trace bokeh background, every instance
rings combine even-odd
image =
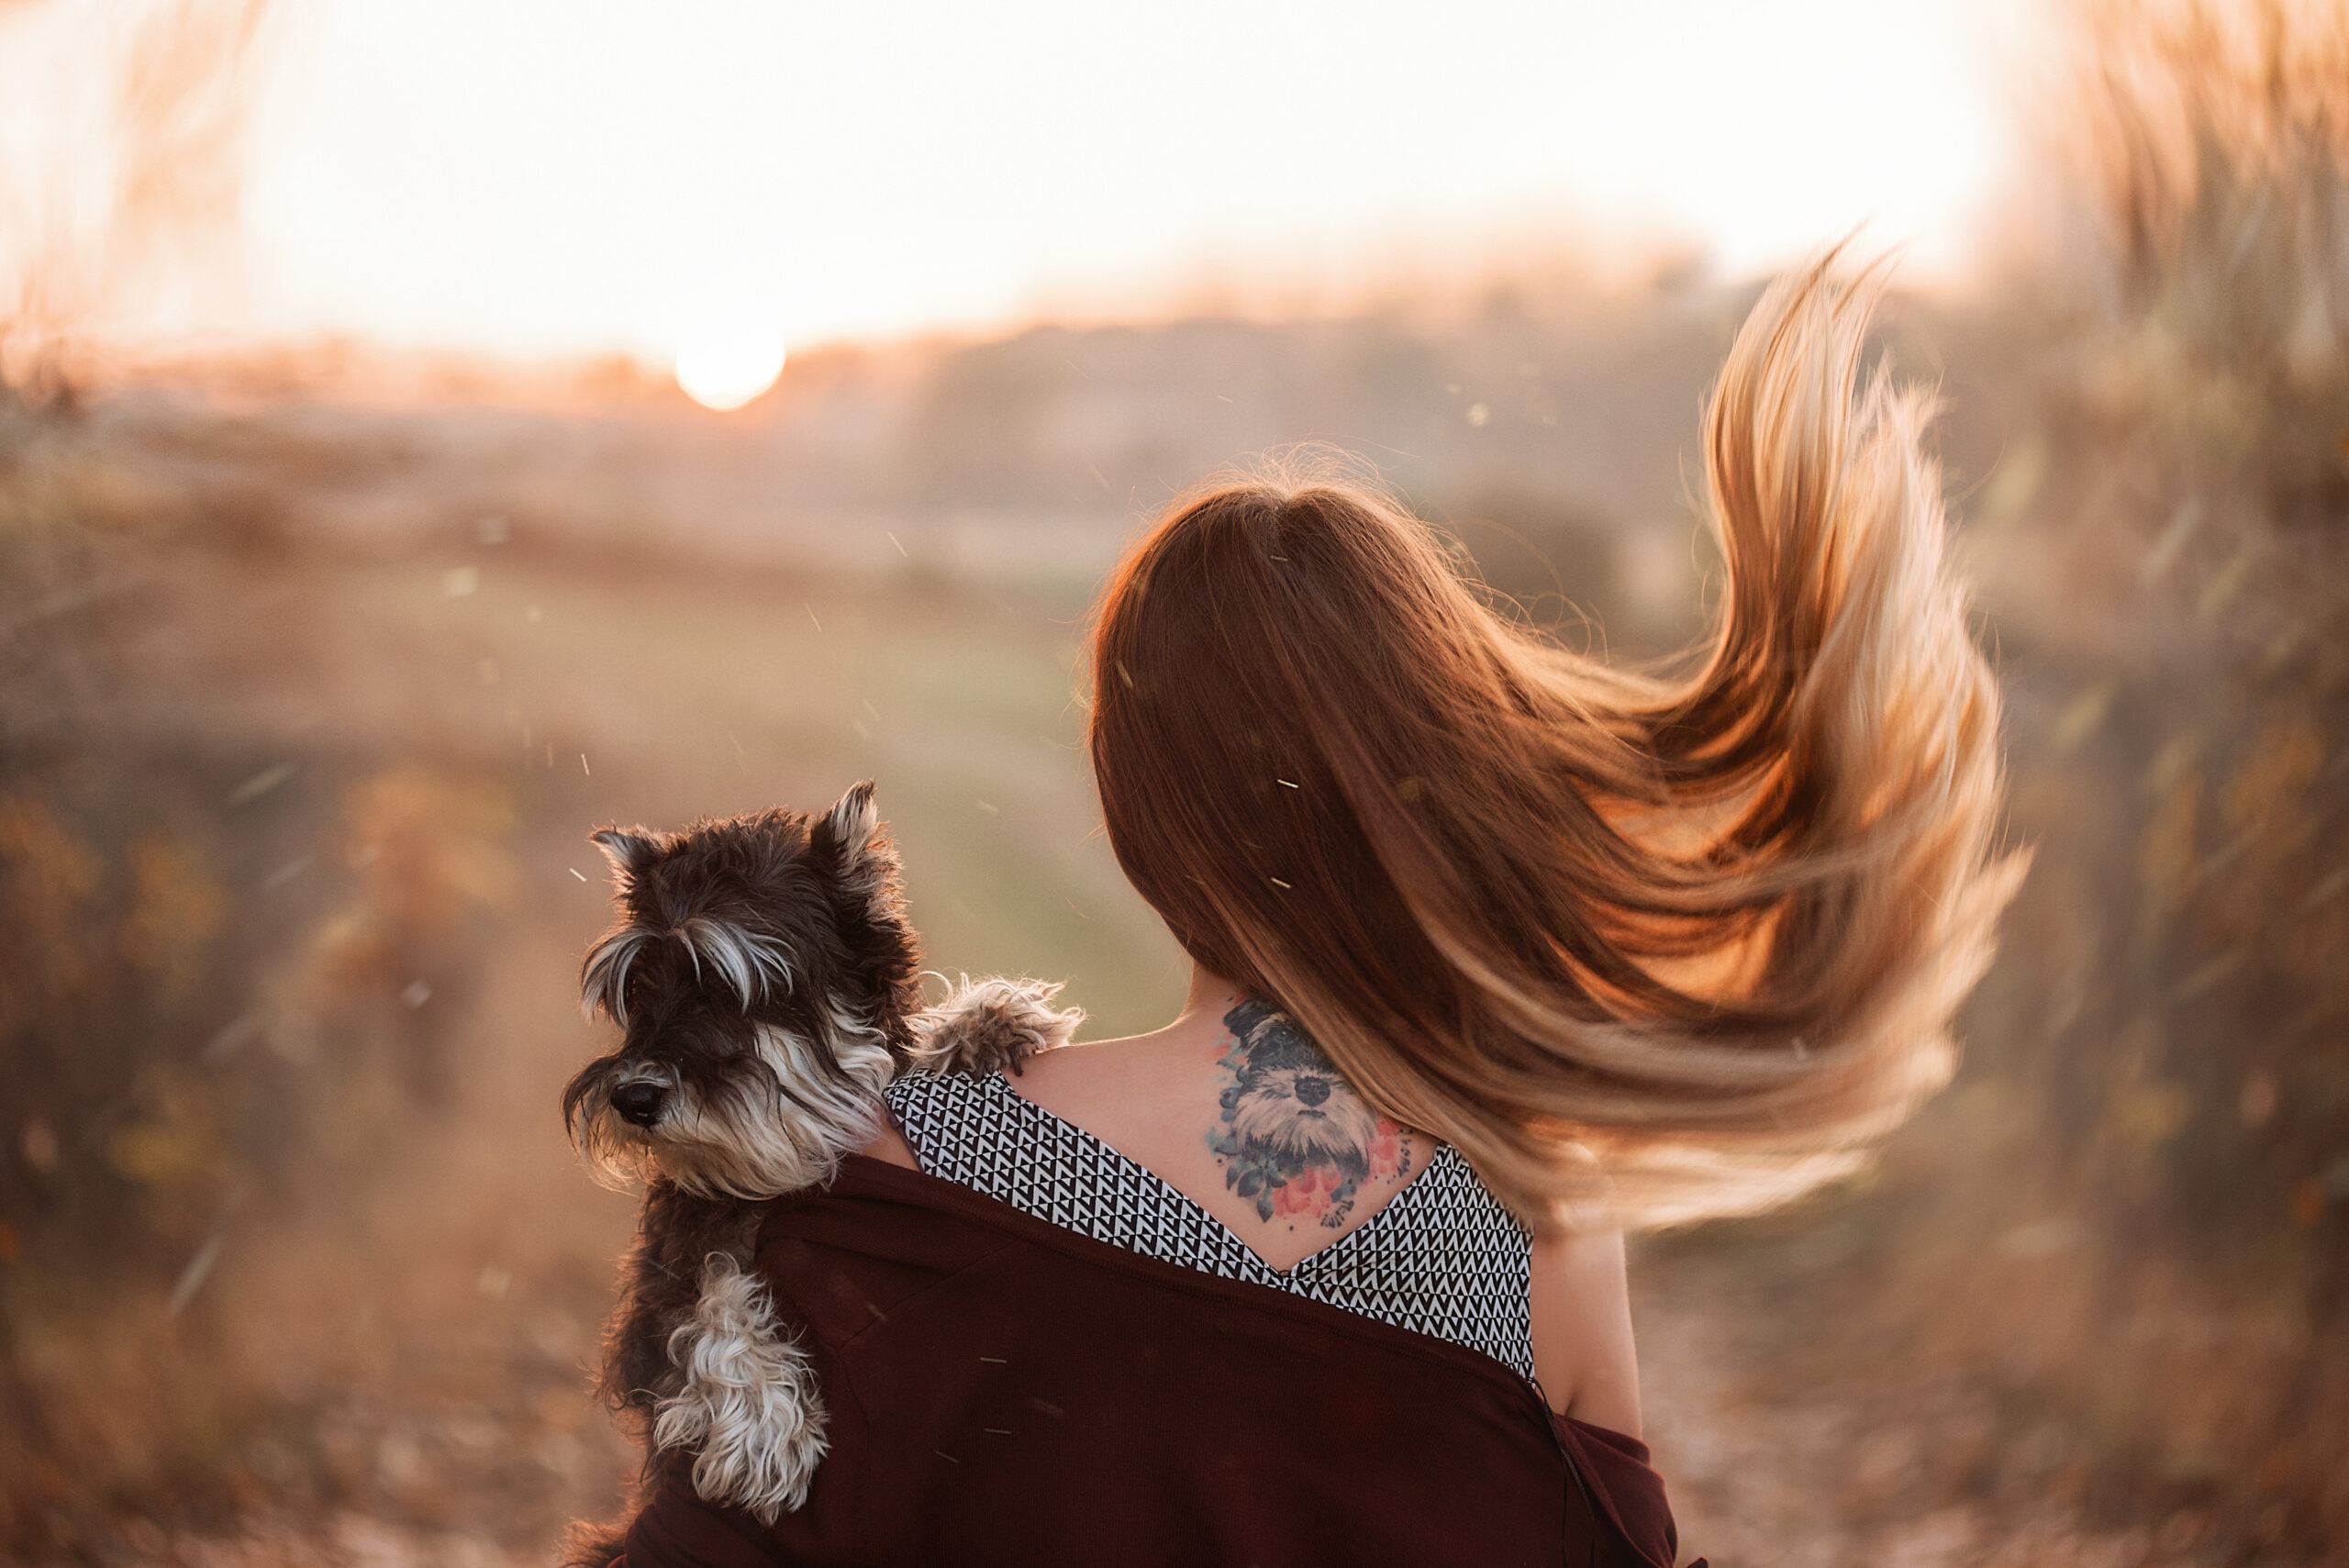
[[[1938,384],[1952,512],[2009,701],[2013,837],[2037,854],[1996,969],[1966,1012],[1965,1071],[1867,1173],[1779,1214],[1641,1240],[1633,1276],[1653,1438],[1693,1554],[1771,1565],[2349,1562],[2349,8],[2337,0],[1598,6],[802,7],[231,0],[0,2],[0,1560],[18,1562],[505,1564],[543,1561],[565,1519],[610,1511],[635,1459],[590,1408],[582,1379],[632,1208],[590,1184],[562,1140],[556,1094],[597,1038],[575,1012],[575,961],[606,912],[591,826],[824,802],[875,776],[934,969],[1063,976],[1105,1036],[1171,1017],[1182,965],[1103,845],[1079,740],[1085,606],[1124,540],[1173,492],[1235,458],[1311,439],[1372,462],[1506,603],[1579,645],[1656,658],[1697,634],[1718,577],[1692,495],[1701,395],[1764,274],[1848,233],[1908,254],[1877,343],[1886,372]]]

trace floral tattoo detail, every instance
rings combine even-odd
[[[1219,1119],[1207,1135],[1208,1146],[1224,1163],[1227,1188],[1253,1202],[1259,1219],[1310,1219],[1333,1229],[1345,1222],[1364,1180],[1384,1181],[1408,1174],[1413,1158],[1409,1137],[1394,1119],[1375,1113],[1319,1047],[1286,1016],[1252,1000],[1241,1000],[1223,1019],[1231,1039],[1218,1063],[1230,1076],[1221,1093]]]

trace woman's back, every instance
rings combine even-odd
[[[891,1089],[890,1103],[905,1141],[885,1138],[871,1151],[965,1186],[1075,1232],[1220,1277],[1246,1280],[1478,1351],[1548,1390],[1554,1408],[1636,1435],[1639,1424],[1619,1248],[1612,1238],[1537,1241],[1481,1182],[1457,1150],[1374,1112],[1327,1056],[1286,1017],[1202,974],[1182,1018],[1154,1034],[1051,1052],[1027,1061],[1019,1079],[908,1075]]]
[[[1085,1131],[1160,1178],[1210,1216],[1273,1271],[1286,1272],[1370,1222],[1428,1167],[1438,1143],[1373,1111],[1319,1049],[1280,1013],[1227,991],[1207,1007],[1187,1010],[1183,1021],[1158,1033],[1030,1058],[1015,1087],[1021,1097]]]

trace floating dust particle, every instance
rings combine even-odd
[[[447,569],[442,574],[442,589],[444,596],[454,599],[471,595],[479,590],[480,573],[477,568],[469,565]]]
[[[199,1061],[208,1064],[222,1060],[265,1033],[269,1024],[269,1016],[257,1007],[246,1011],[217,1032],[199,1053]]]
[[[2343,865],[2330,873],[2315,885],[2302,901],[2300,907],[2303,911],[2313,909],[2349,888],[2349,865]]]
[[[2179,505],[2159,536],[2146,550],[2141,563],[2141,581],[2149,586],[2157,582],[2190,540],[2203,518],[2205,505],[2200,495],[2192,495]]]
[[[525,611],[525,620],[531,624],[538,624],[543,620],[543,612],[541,606],[535,605],[528,606]]]
[[[905,547],[893,532],[885,529],[885,535],[897,550],[901,556],[910,560],[909,553]]]
[[[2279,1096],[2277,1081],[2272,1074],[2263,1069],[2254,1071],[2244,1081],[2238,1097],[2238,1117],[2243,1126],[2255,1129],[2265,1125],[2273,1116],[2277,1107]]]
[[[1005,1358],[981,1355],[978,1359],[981,1362],[1001,1365],[1008,1365],[1009,1362]]]
[[[1004,1429],[982,1428],[983,1433],[989,1435],[1001,1435],[1006,1436],[1014,1435],[1010,1429]]]
[[[584,874],[580,872],[575,868],[567,868],[572,875],[584,884],[588,880]]]
[[[583,775],[592,776],[588,764],[588,760],[585,752],[581,752],[580,757],[583,772]]]
[[[1473,428],[1482,428],[1489,422],[1491,416],[1490,408],[1484,403],[1471,404],[1464,415],[1466,422]]]
[[[1116,662],[1116,667],[1119,676],[1125,686],[1130,689],[1133,688],[1134,683],[1130,674],[1121,660]]]
[[[1408,776],[1397,782],[1397,792],[1401,799],[1407,802],[1417,802],[1424,793],[1424,784],[1418,776]]]
[[[945,1460],[952,1463],[959,1465],[962,1462],[952,1455],[941,1451],[933,1451],[936,1456]]]
[[[2117,683],[2108,680],[2091,684],[2076,695],[2056,717],[2049,737],[2054,750],[2059,754],[2071,751],[2096,731],[2102,724],[2113,704],[2118,689]]]
[[[974,799],[974,804],[976,808],[983,813],[993,817],[1000,815],[1000,810],[996,806],[984,799]]]
[[[226,805],[240,806],[269,793],[289,780],[297,770],[295,764],[287,762],[276,764],[254,773],[237,785],[226,797]]]
[[[852,717],[851,721],[852,728],[860,739],[870,740],[871,737],[870,733],[861,720]]]
[[[190,1302],[215,1267],[225,1247],[226,1235],[216,1231],[202,1245],[181,1273],[167,1302],[166,1316],[174,1318]]]
[[[1277,877],[1267,877],[1272,884],[1284,890],[1291,890],[1291,884]]]
[[[1286,779],[1276,778],[1275,782],[1283,786],[1295,790],[1301,789],[1298,784]]]
[[[812,622],[820,635],[824,631],[820,621],[816,615],[811,605],[803,602],[803,607],[807,609]]]

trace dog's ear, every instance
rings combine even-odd
[[[611,828],[598,830],[588,836],[611,863],[616,877],[625,884],[631,881],[659,855],[662,847],[658,839],[641,828]]]
[[[871,875],[885,865],[894,865],[894,852],[886,843],[874,841],[879,824],[873,781],[865,780],[852,786],[818,824],[811,836],[811,851],[819,859],[828,861],[844,880]]]

